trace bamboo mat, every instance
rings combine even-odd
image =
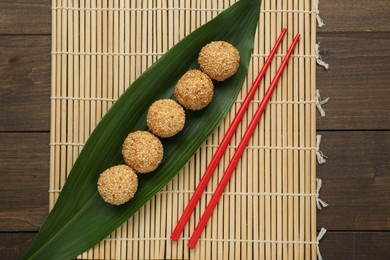
[[[255,39],[254,50],[247,79],[238,98],[231,111],[219,128],[197,152],[193,158],[174,179],[131,218],[97,246],[81,255],[81,259],[316,259],[318,247],[316,227],[316,205],[318,197],[316,178],[316,29],[317,25],[316,0],[263,0],[258,29]],[[92,130],[112,104],[135,79],[173,45],[185,36],[233,4],[236,0],[150,0],[138,1],[98,0],[94,1],[52,0],[52,73],[50,171],[50,208],[52,208],[72,166]],[[178,242],[171,242],[169,237],[198,183],[218,145],[283,27],[288,28],[288,33],[240,126],[207,189]],[[241,138],[296,32],[301,34],[301,39],[265,113],[213,215],[195,249],[189,250],[186,245]]]

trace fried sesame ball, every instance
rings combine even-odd
[[[210,76],[210,78],[218,81],[223,81],[228,78],[235,74],[239,66],[240,60],[240,56],[238,50],[232,45],[224,41],[213,41],[202,48],[199,56],[198,61],[199,65],[203,72]]]
[[[173,136],[182,130],[184,126],[185,122],[185,113],[183,107],[175,101],[171,99],[162,99],[155,102],[149,107],[147,115],[147,125],[151,132],[160,137],[164,138]]]
[[[117,165],[119,166],[114,166],[104,171],[99,177],[97,185],[98,191],[104,201],[113,205],[120,205],[125,203],[134,197],[137,190],[138,182],[137,176],[131,168],[126,165]]]
[[[154,171],[160,164],[163,157],[163,147],[160,140],[155,136],[153,134],[146,131],[136,131],[128,135],[123,143],[122,150],[122,154],[126,164],[133,168],[136,172],[141,173],[148,173]]]
[[[178,82],[175,88],[174,94],[178,102],[186,108],[194,111],[202,109],[208,105],[212,101],[214,90],[214,86],[211,79],[206,74],[199,70],[190,70],[183,75]]]

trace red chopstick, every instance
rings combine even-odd
[[[185,210],[177,225],[171,235],[171,240],[177,240],[180,234],[183,230],[202,194],[214,172],[219,163],[221,158],[226,150],[227,147],[235,132],[253,97],[271,62],[287,31],[288,30],[284,28],[281,33],[270,54],[254,82],[244,101],[240,107],[238,112],[232,123],[226,133],[222,141],[204,174],[197,188],[191,198],[190,201]]]
[[[301,35],[297,34],[284,59],[274,78],[271,83],[269,88],[266,93],[258,108],[245,133],[236,151],[225,172],[206,209],[201,219],[189,241],[188,246],[190,248],[194,248],[209,219],[223,192],[228,183],[230,178],[242,155],[261,117],[284,70],[291,56]]]

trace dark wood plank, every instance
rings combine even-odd
[[[323,227],[333,230],[390,230],[390,222],[389,222],[390,210],[390,131],[337,131],[335,132],[320,132],[323,136],[323,140],[321,144],[321,150],[329,157],[326,163],[317,167],[318,177],[323,180],[323,186],[320,192],[320,197],[331,205],[326,208],[318,211],[318,228]]]
[[[320,242],[320,252],[324,260],[388,260],[390,253],[390,232],[336,232],[328,231]]]
[[[387,0],[380,0],[372,1],[358,0],[354,1],[348,0],[328,0],[326,1],[320,1],[320,15],[323,19],[326,25],[318,30],[320,32],[342,32],[351,31],[355,32],[364,31],[390,31],[390,17],[388,14],[390,11],[390,2]],[[47,0],[38,0],[34,1],[22,0],[4,0],[0,2],[0,34],[51,34],[51,1]]]
[[[0,170],[1,174],[0,183],[0,219],[0,231],[37,231],[40,227],[48,214],[49,168],[49,133],[0,133]]]
[[[36,232],[32,232],[30,233],[0,233],[0,259],[5,259],[9,260],[16,259],[20,259],[27,250],[30,247],[36,236]]]
[[[381,31],[390,31],[390,16],[388,15],[390,11],[390,1],[386,0],[364,1],[366,0],[327,0],[325,1],[320,1],[319,7],[320,13],[320,17],[324,19],[325,26],[317,31],[320,32],[338,32]]]
[[[50,124],[50,77],[51,73],[50,60],[50,36],[31,36],[27,37],[17,36],[0,36],[0,131],[48,131]]]
[[[36,236],[36,232],[32,232],[30,233],[0,233],[0,259],[12,260],[15,259],[20,259],[27,250],[30,247],[34,240]]]
[[[318,66],[317,75],[317,87],[320,91],[322,97],[330,97],[330,102],[324,106],[326,113],[326,118],[318,118],[317,123],[317,128],[322,130],[327,129],[340,129],[344,130],[363,129],[390,129],[390,108],[389,104],[390,96],[390,33],[362,33],[358,34],[349,34],[323,35],[318,38],[321,43],[321,53],[324,60],[330,64],[330,68],[327,72],[322,68]]]
[[[0,3],[0,34],[51,34],[51,0],[36,0],[32,1],[26,0],[2,0]]]

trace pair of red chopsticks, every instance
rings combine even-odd
[[[194,248],[223,192],[228,183],[230,178],[240,159],[264,111],[281,76],[298,42],[301,35],[297,34],[278,70],[247,129],[221,180],[208,205],[188,244],[188,248]],[[233,121],[223,139],[191,199],[171,236],[171,240],[177,240],[185,225],[188,220],[207,185],[218,164],[237,128],[263,78],[288,29],[283,29],[277,41],[259,74],[253,84]]]

